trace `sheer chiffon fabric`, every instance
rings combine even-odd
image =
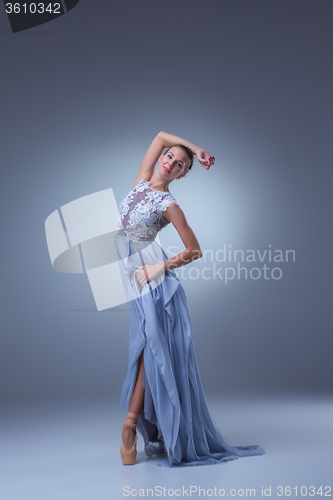
[[[129,300],[130,327],[129,336],[129,360],[127,374],[124,381],[120,401],[120,405],[128,410],[136,381],[139,357],[143,350],[144,362],[143,386],[145,390],[144,406],[137,423],[137,430],[143,437],[145,448],[151,443],[158,443],[167,456],[156,465],[164,467],[208,465],[237,459],[241,457],[265,454],[260,445],[236,446],[229,445],[216,426],[209,412],[200,377],[195,351],[192,326],[184,290],[174,271],[168,271],[142,287],[135,278],[141,265],[159,263],[168,258],[164,251],[156,241],[147,239],[147,232],[144,240],[132,241],[123,227],[115,239],[115,248],[117,253],[124,286]],[[129,201],[133,207],[133,199]]]

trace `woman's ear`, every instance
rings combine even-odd
[[[188,174],[189,168],[186,168],[185,172],[181,175],[177,177],[177,179],[181,179],[182,177],[186,176],[187,172]]]
[[[187,170],[185,173],[177,177],[178,180],[186,176],[187,172]]]

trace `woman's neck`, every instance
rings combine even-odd
[[[151,189],[162,191],[169,192],[169,188],[168,187],[170,183],[171,182],[166,182],[166,180],[161,178],[161,177],[153,175],[148,185]]]

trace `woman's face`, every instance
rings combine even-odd
[[[186,174],[186,170],[190,164],[190,160],[185,151],[178,147],[173,147],[165,154],[160,156],[158,169],[160,174],[165,178],[171,181],[178,177],[182,177]]]

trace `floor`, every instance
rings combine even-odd
[[[235,461],[209,466],[174,468],[156,467],[162,457],[145,457],[142,436],[139,435],[137,460],[135,466],[123,466],[119,451],[122,422],[127,414],[117,401],[48,402],[25,405],[8,405],[2,408],[0,463],[0,500],[114,500],[129,497],[172,497],[193,498],[231,496],[269,496],[273,498],[281,498],[279,486],[284,489],[284,497],[288,496],[288,487],[291,488],[291,498],[315,496],[331,496],[332,476],[333,428],[333,397],[276,396],[271,398],[263,397],[224,397],[222,401],[206,397],[213,419],[228,442],[233,445],[259,444],[266,450],[266,455],[242,458]]]

